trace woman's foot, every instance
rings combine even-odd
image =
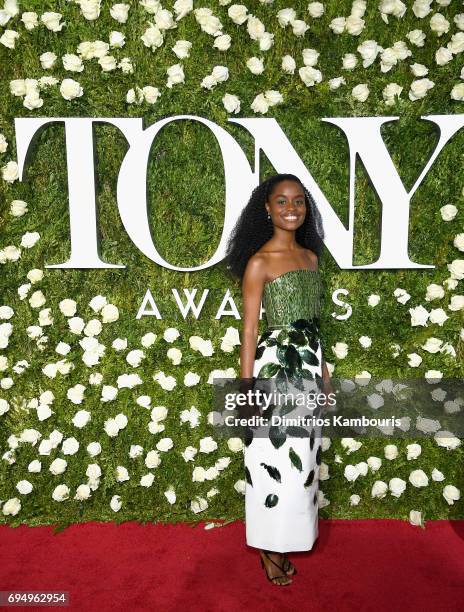
[[[280,553],[273,553],[275,552],[261,550],[260,553],[262,566],[265,570],[268,578],[274,584],[283,586],[291,584],[292,580],[287,574],[283,568],[284,559],[284,555]]]
[[[283,555],[283,562],[282,567],[285,572],[288,576],[292,576],[296,574],[296,569],[294,565],[292,564],[288,558],[286,553],[284,554]]]

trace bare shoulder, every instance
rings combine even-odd
[[[253,282],[257,282],[264,281],[266,276],[267,262],[267,258],[266,254],[258,251],[254,255],[250,257],[247,264],[244,275],[244,280]]]
[[[305,248],[304,250],[306,255],[307,255],[309,263],[310,263],[312,268],[314,269],[318,269],[319,265],[319,260],[317,254],[310,250]]]

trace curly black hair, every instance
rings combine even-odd
[[[300,184],[305,194],[306,214],[303,224],[296,230],[295,235],[296,242],[305,248],[311,249],[319,257],[323,249],[324,243],[324,233],[321,215],[312,196],[297,176],[286,173],[282,173],[269,176],[252,191],[249,201],[242,211],[228,240],[224,262],[228,270],[235,276],[242,279],[249,259],[273,236],[273,223],[268,219],[265,204],[277,184],[284,180],[291,180]]]

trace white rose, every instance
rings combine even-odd
[[[225,51],[229,49],[231,45],[231,36],[227,34],[222,34],[224,35],[217,36],[215,39],[213,46],[221,51]]]
[[[71,299],[67,298],[60,301],[59,306],[60,310],[64,316],[68,317],[72,317],[76,313],[77,305],[75,301]]]
[[[130,5],[122,3],[113,5],[110,9],[110,13],[111,17],[120,23],[125,23],[127,22]]]
[[[433,323],[442,326],[447,319],[449,319],[445,312],[442,308],[438,308],[436,309],[432,309],[430,312],[429,316],[429,320]]]
[[[336,345],[331,347],[332,350],[335,356],[339,359],[343,359],[347,356],[348,352],[348,346],[346,343],[342,342],[338,342],[335,344]]]
[[[409,476],[409,480],[412,485],[418,488],[428,486],[428,478],[424,471],[419,469],[411,472]]]
[[[34,460],[28,464],[28,471],[31,473],[40,473],[42,468],[42,465],[40,461],[38,460]]]
[[[430,20],[430,26],[431,30],[435,32],[439,37],[448,32],[450,25],[449,21],[440,13],[435,13]]]
[[[310,66],[304,66],[299,68],[298,73],[300,77],[304,84],[308,87],[313,86],[317,83],[320,83],[322,80],[322,76],[321,71]]]
[[[93,457],[98,455],[101,453],[102,449],[101,444],[97,442],[93,442],[89,443],[86,449],[89,455]]]
[[[23,215],[28,211],[27,204],[25,201],[19,200],[13,200],[10,205],[10,214],[13,216],[18,217]]]
[[[103,72],[108,72],[116,69],[117,67],[117,63],[115,57],[111,55],[105,55],[98,59],[98,62],[101,67]]]
[[[448,42],[447,47],[453,54],[461,53],[464,49],[464,32],[458,32],[452,36],[450,41]]]
[[[159,451],[166,452],[172,448],[173,446],[173,442],[171,438],[161,438],[156,445],[156,447]]]
[[[222,82],[226,81],[229,77],[229,71],[227,67],[225,66],[220,65],[216,65],[213,69],[211,74],[218,82]]]
[[[200,466],[196,466],[198,467],[195,467],[192,473],[192,481],[195,482],[203,482],[206,478],[206,470],[202,467]]]
[[[416,353],[412,353],[407,355],[408,359],[408,363],[410,367],[418,367],[422,362],[422,358]]]
[[[82,484],[77,487],[76,492],[74,499],[81,501],[89,499],[91,494],[91,490],[89,486],[85,484]]]
[[[70,491],[68,486],[64,484],[63,484],[56,486],[52,494],[52,498],[56,501],[60,502],[65,500],[69,498],[69,495]]]
[[[181,454],[182,454],[182,456],[186,462],[191,461],[193,461],[194,458],[197,453],[198,452],[196,448],[191,446],[188,446]]]
[[[399,478],[395,477],[396,478],[392,478],[389,482],[389,488],[393,497],[400,497],[406,488],[406,482],[403,480]]]
[[[345,24],[346,20],[345,17],[339,17],[332,19],[332,20],[329,25],[330,29],[336,34],[341,34],[344,32],[345,28]]]
[[[63,98],[67,100],[72,100],[83,95],[83,90],[80,84],[76,81],[69,78],[65,78],[61,83],[60,88],[60,92]]]
[[[435,434],[434,438],[438,446],[446,448],[449,450],[453,450],[459,447],[461,443],[461,440],[453,435],[451,432],[445,431],[439,431]]]
[[[238,25],[242,25],[246,21],[248,17],[247,12],[248,10],[246,6],[237,4],[234,4],[228,8],[228,15],[233,22]]]
[[[291,22],[293,33],[295,36],[299,37],[303,37],[306,32],[309,28],[309,26],[302,20],[296,19]]]
[[[455,85],[451,91],[450,96],[453,99],[459,101],[463,101],[464,99],[464,83],[460,83],[460,84]]]
[[[434,87],[435,83],[426,78],[422,78],[414,81],[411,84],[409,94],[409,99],[413,101],[423,98],[426,96],[428,90]]]
[[[384,450],[385,458],[391,460],[395,459],[398,455],[398,450],[396,445],[390,444],[385,446]]]
[[[22,480],[17,483],[16,488],[20,494],[25,495],[26,495],[32,492],[33,488],[33,486],[29,481],[25,480]]]
[[[373,486],[371,492],[371,497],[373,498],[377,498],[381,499],[385,497],[388,490],[388,486],[385,482],[381,481],[376,481]]]
[[[381,466],[382,462],[380,458],[371,456],[367,460],[368,467],[370,468],[372,472],[375,472],[379,470]]]
[[[446,485],[444,488],[443,492],[443,496],[449,505],[453,505],[455,501],[457,501],[461,498],[460,490],[456,487],[452,485]]]
[[[65,440],[62,444],[62,451],[64,455],[75,455],[79,448],[79,443],[74,437],[70,437]]]
[[[354,99],[360,102],[364,102],[368,97],[370,92],[368,86],[367,88],[367,84],[359,84],[353,88],[351,94]]]
[[[435,60],[437,65],[441,66],[445,65],[453,59],[453,55],[451,51],[445,47],[441,47],[436,51],[435,56]]]
[[[115,512],[117,512],[121,509],[122,505],[121,498],[119,495],[115,495],[111,498],[110,505],[111,509]]]
[[[252,40],[257,40],[263,35],[265,31],[265,27],[259,18],[255,17],[254,15],[250,14],[247,21],[247,31],[249,35]]]
[[[450,221],[454,219],[458,211],[457,207],[451,204],[447,204],[440,208],[440,212],[443,220],[446,221]]]
[[[350,482],[352,482],[356,480],[360,474],[358,468],[354,465],[349,464],[345,466],[344,473],[345,478]]]
[[[252,57],[247,60],[246,65],[252,74],[258,75],[262,73],[264,70],[264,64],[262,59],[256,57]]]
[[[183,83],[185,81],[185,77],[182,64],[176,64],[169,67],[166,72],[168,76],[167,84],[166,84],[169,89],[175,84]]]
[[[109,37],[109,41],[110,47],[115,48],[122,48],[125,44],[125,35],[122,33],[118,31],[111,31]]]
[[[429,315],[429,312],[421,305],[414,308],[410,308],[409,311],[411,318],[411,326],[426,326]]]
[[[201,512],[207,508],[208,506],[208,502],[203,498],[198,496],[193,500],[191,502],[190,507],[192,511],[192,512],[197,513]]]
[[[31,30],[38,26],[38,16],[36,12],[31,12],[30,11],[22,13],[21,20],[24,24],[25,28],[30,31]]]
[[[140,481],[140,485],[147,488],[152,486],[152,485],[154,481],[154,474],[153,476],[152,472],[141,477]]]
[[[172,361],[173,365],[179,365],[181,362],[182,357],[182,353],[178,348],[172,347],[167,351],[167,357]]]
[[[183,381],[185,386],[193,386],[197,384],[200,380],[200,376],[197,374],[193,372],[187,372],[184,377],[184,381]]]
[[[367,302],[369,306],[374,307],[380,302],[380,296],[377,294],[373,294],[369,295]]]
[[[285,8],[278,11],[276,15],[278,20],[281,27],[285,27],[293,22],[296,18],[296,13],[295,9],[291,8]]]
[[[7,516],[8,515],[14,516],[18,514],[21,509],[21,503],[19,499],[15,497],[16,498],[11,498],[6,501],[3,505],[2,510],[3,515]]]
[[[423,31],[419,29],[415,29],[407,33],[406,36],[411,43],[412,44],[418,47],[423,47],[425,43],[425,35]]]
[[[167,328],[164,333],[163,337],[165,341],[170,343],[175,341],[180,335],[179,331],[175,328]]]
[[[176,499],[176,495],[173,487],[171,485],[164,493],[164,494],[168,501],[171,505],[175,503]]]
[[[346,84],[345,78],[343,77],[336,77],[329,80],[329,89],[331,90],[335,90],[339,88],[342,84]]]
[[[294,72],[296,68],[296,63],[293,57],[289,55],[286,55],[282,57],[282,62],[281,66],[283,71],[289,74],[294,74]]]
[[[160,465],[161,461],[159,454],[159,452],[154,450],[152,450],[147,453],[145,460],[145,464],[147,468],[152,469],[157,467]]]
[[[29,302],[32,308],[39,308],[45,304],[46,300],[44,295],[42,291],[38,290],[33,293],[29,299]]]
[[[116,468],[115,475],[117,481],[120,482],[124,482],[131,479],[130,478],[127,468],[118,465]]]
[[[464,252],[464,233],[459,233],[461,234],[457,234],[454,239],[453,244],[457,249]]]
[[[83,428],[91,419],[91,413],[85,410],[79,410],[74,416],[72,420],[73,423],[75,427],[79,428]]]
[[[307,66],[315,66],[317,63],[320,54],[317,50],[309,48],[305,48],[302,52],[303,58],[303,63]]]
[[[407,458],[408,460],[415,459],[421,454],[422,450],[421,446],[419,444],[413,443],[415,444],[411,444],[407,445]]]
[[[151,86],[145,86],[142,90],[144,97],[145,101],[150,104],[154,104],[157,100],[160,95],[160,92],[158,88]]]
[[[355,68],[356,66],[358,61],[356,55],[352,53],[347,53],[343,56],[342,61],[342,65],[343,69],[347,70],[351,70]]]
[[[309,13],[312,18],[317,18],[321,17],[324,13],[325,9],[324,10],[324,5],[320,2],[310,2],[307,7],[307,9]]]
[[[435,468],[433,468],[431,476],[433,481],[439,482],[444,480],[445,477],[444,476],[442,472]]]
[[[11,184],[19,178],[19,174],[18,167],[17,163],[13,161],[9,161],[6,165],[2,167],[2,179]]]
[[[240,102],[239,98],[235,95],[230,94],[226,93],[223,97],[222,100],[225,110],[230,113],[238,113],[240,110]]]
[[[356,36],[360,34],[364,28],[365,24],[365,20],[353,15],[351,15],[346,18],[345,24],[345,28],[348,33],[352,35]]]
[[[449,264],[446,265],[451,274],[451,278],[461,280],[464,278],[464,260],[460,259],[455,259]]]
[[[75,72],[82,72],[84,69],[84,65],[81,58],[77,55],[73,54],[65,54],[62,59],[63,66],[65,70]]]
[[[209,437],[202,438],[200,441],[200,452],[204,453],[208,453],[212,452],[217,449],[218,446],[216,442],[212,437],[208,436]]]
[[[359,342],[363,348],[369,348],[372,344],[372,340],[370,337],[366,336],[362,336],[359,338]]]
[[[275,90],[266,90],[264,93],[265,98],[271,107],[272,106],[283,102],[283,96],[279,91]],[[221,349],[227,352],[231,352],[233,349],[233,344],[226,340],[221,343]],[[236,342],[233,343],[236,344]]]
[[[13,30],[6,29],[0,39],[0,43],[4,45],[6,47],[12,49],[14,49],[16,40],[19,36],[19,33]]]
[[[422,515],[421,511],[411,510],[409,514],[409,523],[415,526],[423,526],[423,522]]]
[[[229,438],[227,442],[227,445],[229,449],[233,452],[239,452],[243,450],[244,446],[243,441],[241,438],[235,437],[233,438]]]
[[[341,444],[342,446],[347,452],[349,454],[358,450],[361,448],[362,444],[361,442],[356,440],[352,438],[342,438],[341,440]]]
[[[184,40],[178,40],[172,48],[172,50],[179,59],[183,59],[189,57],[192,44],[190,41]]]
[[[115,322],[119,317],[119,313],[118,309],[115,305],[111,304],[107,304],[101,309],[101,314],[103,323],[108,323]]]
[[[41,21],[45,26],[45,27],[51,31],[56,32],[60,31],[64,27],[65,23],[60,23],[62,16],[60,13],[52,12],[46,12],[41,15]]]
[[[452,311],[458,311],[464,309],[464,295],[452,295],[451,298],[450,304],[448,305],[448,309]]]

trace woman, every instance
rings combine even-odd
[[[323,359],[319,331],[319,318],[322,283],[318,263],[323,247],[323,231],[321,217],[314,201],[299,179],[294,174],[278,174],[270,177],[255,188],[233,231],[229,242],[226,263],[230,271],[242,280],[243,318],[240,359],[240,377],[253,383],[256,379],[271,378],[282,381],[292,379],[316,381],[319,389],[327,394],[331,390],[329,372]],[[256,432],[245,439],[245,467],[246,481],[245,504],[247,545],[260,549],[261,563],[270,581],[277,585],[289,585],[297,570],[287,557],[287,552],[310,550],[318,534],[318,514],[317,495],[319,466],[321,462],[321,437],[313,429],[304,436],[290,436],[285,428],[271,427],[267,435],[259,437]],[[267,328],[258,341],[258,329],[261,301],[266,311]]]

